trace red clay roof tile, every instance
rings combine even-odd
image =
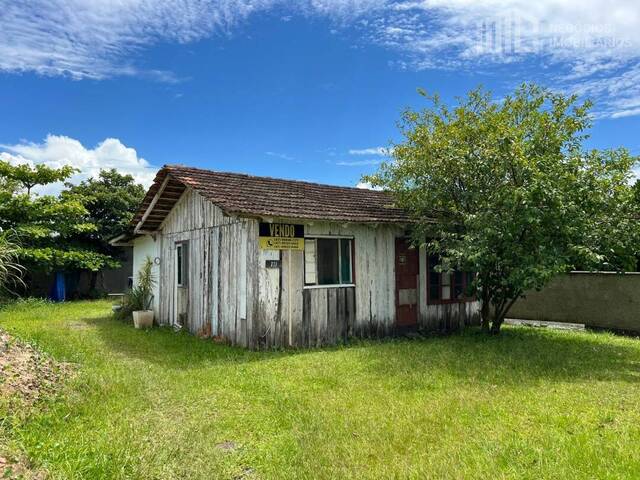
[[[178,184],[191,188],[218,206],[227,214],[292,218],[365,223],[407,223],[409,219],[404,211],[393,206],[393,200],[390,194],[386,192],[364,189],[326,185],[315,183],[214,171],[175,165],[166,165],[158,173],[155,180],[132,223],[137,224],[166,176],[170,176],[172,186]]]

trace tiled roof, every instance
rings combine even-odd
[[[220,172],[174,165],[166,165],[159,171],[137,214],[132,222],[134,226],[140,221],[155,195],[168,176],[169,178],[162,193],[154,206],[154,212],[147,218],[143,229],[153,229],[158,227],[163,219],[187,186],[191,188],[222,209],[225,213],[261,217],[274,217],[308,219],[364,223],[405,223],[409,221],[405,212],[393,206],[393,201],[389,193],[373,190],[333,186],[301,181],[287,180],[233,173]]]

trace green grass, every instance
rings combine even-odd
[[[78,374],[69,380],[60,398],[42,403],[28,418],[6,423],[4,429],[12,447],[22,450],[35,464],[48,470],[52,478],[143,478],[147,479],[206,478],[457,478],[640,478],[640,341],[602,333],[566,332],[520,327],[506,328],[500,337],[487,337],[474,331],[450,337],[355,343],[347,347],[295,352],[248,352],[165,330],[139,331],[109,318],[109,304],[103,301],[12,307],[0,312],[0,326],[61,360],[78,363]],[[238,447],[227,451],[217,446],[228,440]]]

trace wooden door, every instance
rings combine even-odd
[[[398,238],[396,241],[396,256],[395,260],[396,280],[396,325],[401,327],[416,326],[418,319],[418,297],[419,253],[417,248],[411,247],[408,239]]]

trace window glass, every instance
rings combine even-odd
[[[451,299],[451,274],[449,273],[441,273],[441,281],[442,289],[441,287],[442,296],[442,300],[447,300]]]
[[[186,287],[188,282],[188,241],[184,241],[176,244],[176,273],[177,285],[182,287]]]
[[[430,303],[437,303],[443,301],[457,300],[458,301],[464,301],[470,298],[470,286],[476,276],[472,273],[455,271],[453,272],[441,273],[436,271],[435,267],[439,264],[440,260],[438,256],[430,255],[428,258],[428,296],[427,301]]]
[[[176,263],[177,275],[177,283],[180,287],[183,283],[183,267],[182,269],[183,261],[183,248],[181,244],[180,244],[176,246],[176,253],[177,259]]]
[[[340,247],[340,262],[341,274],[340,283],[344,284],[348,284],[352,283],[352,264],[351,255],[352,251],[351,246],[351,240],[345,239],[339,239]]]
[[[305,268],[305,285],[329,285],[352,284],[354,280],[353,273],[353,240],[345,238],[305,238],[304,260]]]
[[[323,285],[340,284],[339,273],[338,243],[337,239],[322,239],[316,239],[317,251],[317,274],[318,284]]]
[[[466,295],[466,290],[465,285],[466,273],[457,271],[454,274],[454,299],[463,299]]]

